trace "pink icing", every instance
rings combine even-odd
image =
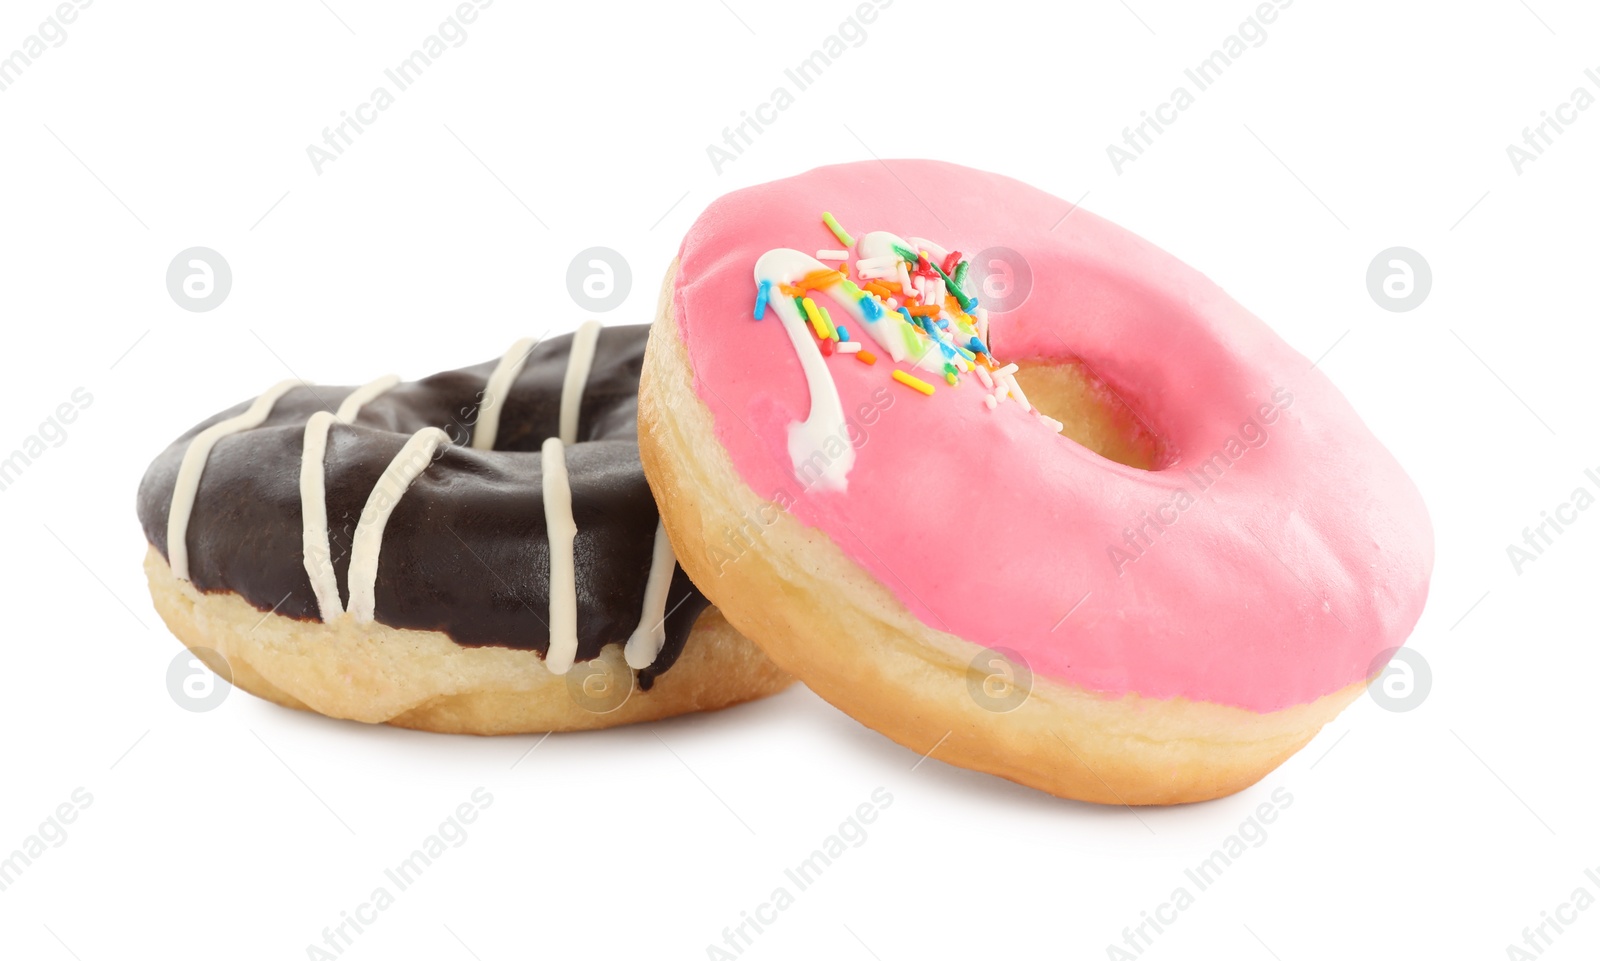
[[[1412,482],[1325,375],[1205,277],[1137,236],[1082,209],[1061,221],[1071,204],[1008,178],[940,162],[910,160],[837,165],[723,196],[704,212],[683,242],[673,302],[700,396],[712,411],[718,438],[746,483],[828,537],[929,626],[1018,654],[1036,674],[1099,692],[1209,701],[1265,713],[1309,701],[1367,677],[1378,654],[1403,643],[1423,609],[1434,551],[1428,514]],[[855,436],[861,442],[844,491],[807,489],[795,475],[786,448],[787,427],[810,410],[800,362],[775,317],[754,321],[752,266],[770,248],[838,248],[819,219],[825,208],[856,236],[881,229],[968,252],[1001,246],[1020,252],[1032,268],[1032,294],[1017,310],[991,316],[991,342],[999,361],[1079,357],[1164,438],[1166,462],[1153,472],[1116,464],[1051,431],[1014,402],[990,411],[974,378],[925,397],[889,380],[890,358],[870,367],[844,355],[826,360],[848,413],[892,396],[892,405]],[[1218,450],[1233,456],[1203,492],[1195,476]],[[1145,541],[1126,542],[1125,529],[1141,525]],[[1180,511],[1180,489],[1195,499]]]

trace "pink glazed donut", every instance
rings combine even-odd
[[[641,386],[641,457],[681,564],[736,628],[832,704],[912,750],[1071,798],[1114,804],[1166,804],[1221,797],[1253,784],[1292,754],[1356,696],[1413,629],[1425,602],[1433,554],[1430,519],[1416,487],[1326,376],[1204,276],[1124,229],[1010,178],[938,162],[912,160],[835,165],[719,198],[692,227],[665,281]]]

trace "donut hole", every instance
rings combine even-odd
[[[1081,362],[1018,361],[1018,369],[1014,376],[1033,407],[1063,424],[1062,435],[1107,459],[1142,470],[1157,470],[1164,464],[1164,445],[1161,439],[1129,404]]]

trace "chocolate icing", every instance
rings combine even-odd
[[[331,427],[325,464],[329,537],[342,600],[348,601],[349,548],[363,506],[382,472],[412,433],[429,425],[442,428],[452,440],[400,498],[386,527],[376,583],[376,620],[391,627],[443,632],[462,646],[495,646],[547,653],[550,557],[541,489],[540,445],[558,433],[561,388],[572,339],[568,334],[539,343],[505,396],[494,451],[467,448],[493,361],[399,385],[365,405],[353,424]],[[639,621],[659,513],[644,478],[637,445],[637,388],[649,326],[602,328],[582,399],[577,442],[565,448],[578,534],[574,546],[577,582],[579,661],[596,658],[605,644],[625,642]],[[192,584],[203,592],[235,592],[259,610],[320,622],[318,605],[303,564],[299,473],[305,423],[317,410],[333,410],[354,388],[299,385],[281,398],[262,426],[220,439],[207,461],[187,533]],[[167,447],[148,468],[138,492],[138,515],[149,543],[167,557],[167,521],[178,469],[190,440],[204,428],[244,411],[248,401],[198,424]],[[707,600],[677,567],[667,601],[666,642],[654,663],[637,673],[643,689],[675,662]]]

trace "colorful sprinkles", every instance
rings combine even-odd
[[[800,304],[803,314],[807,317],[819,339],[824,340],[830,340],[830,329],[824,320],[821,312],[811,297],[801,297]]]
[[[975,376],[982,388],[979,397],[986,409],[997,412],[1006,401],[1013,401],[1051,431],[1061,432],[1063,424],[1033,408],[1015,378],[1017,364],[998,364],[989,347],[988,313],[965,287],[971,265],[960,250],[948,250],[931,241],[916,237],[888,245],[889,253],[882,252],[884,234],[868,236],[874,256],[857,256],[853,263],[856,281],[851,280],[852,252],[857,242],[829,211],[820,219],[841,247],[816,249],[816,261],[838,262],[839,267],[824,267],[778,285],[810,325],[823,357],[850,354],[863,365],[874,366],[879,357],[845,325],[834,323],[826,307],[819,305],[811,294],[820,289],[844,304],[856,304],[870,336],[908,366],[934,373],[933,383],[897,367],[889,373],[894,381],[925,396],[934,395],[938,381],[951,388],[959,388],[967,375]],[[772,295],[772,280],[761,280],[757,291],[753,317],[763,319]]]
[[[901,370],[895,369],[891,375],[894,380],[926,395],[932,395],[934,391],[934,386]]]
[[[823,212],[822,217],[823,223],[830,230],[841,245],[845,248],[852,248],[855,244],[855,240],[838,222],[830,212]]]

